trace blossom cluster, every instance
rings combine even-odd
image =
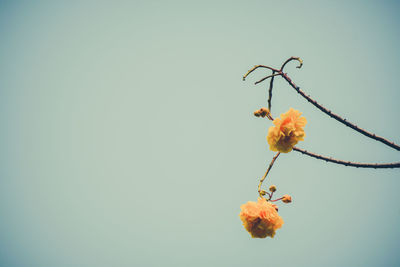
[[[282,227],[284,221],[279,215],[277,211],[276,205],[272,204],[265,199],[260,197],[257,202],[250,201],[245,204],[241,205],[241,211],[239,215],[240,219],[241,219],[246,230],[250,233],[253,238],[264,238],[268,236],[274,237],[276,230]]]
[[[278,213],[278,208],[273,202],[280,200],[284,203],[288,203],[292,202],[291,196],[287,195],[275,200],[272,200],[272,196],[276,190],[276,185],[271,185],[269,189],[270,193],[260,188],[274,162],[279,155],[279,153],[287,153],[293,150],[293,147],[300,141],[304,140],[305,134],[303,127],[306,125],[307,121],[305,117],[301,117],[302,113],[291,108],[285,113],[280,115],[280,118],[273,120],[274,126],[270,127],[268,131],[267,140],[271,150],[278,152],[271,163],[264,177],[260,180],[259,191],[260,196],[257,202],[250,201],[242,205],[239,216],[245,228],[253,238],[265,238],[268,236],[272,238],[274,237],[277,229],[281,228],[284,222]],[[269,109],[263,108],[253,113],[257,117],[268,117],[271,121],[272,119]],[[269,200],[263,197],[269,195]]]
[[[304,140],[305,134],[303,127],[306,125],[307,121],[305,117],[301,117],[302,113],[291,108],[285,114],[281,114],[280,118],[276,118],[273,122],[274,126],[270,127],[268,131],[267,140],[271,150],[280,152],[285,153],[292,151],[293,147],[300,141]]]

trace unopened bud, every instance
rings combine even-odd
[[[282,202],[287,203],[291,203],[292,201],[292,199],[290,195],[284,195],[282,198]]]
[[[263,117],[263,118],[269,115],[270,113],[269,109],[268,109],[264,107],[260,109],[255,111],[254,114],[257,117]]]
[[[269,188],[270,193],[271,192],[275,192],[277,189],[275,185],[271,185]]]
[[[265,190],[261,190],[259,191],[260,195],[264,196],[265,194],[266,196],[266,191]]]

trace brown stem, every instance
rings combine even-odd
[[[258,187],[258,191],[260,195],[260,197],[262,197],[261,190],[261,186],[263,182],[267,176],[273,165],[276,160],[280,154],[280,152],[278,152],[273,158],[266,172],[262,178],[260,180]]]
[[[255,82],[256,86],[259,82],[260,83],[269,78],[273,78],[273,77],[282,75],[282,73],[275,73],[273,70],[273,74],[265,77],[261,79],[260,80]]]
[[[275,202],[283,199],[283,197],[273,200],[271,200],[271,202]]]
[[[274,78],[276,76],[273,76],[270,81],[269,91],[268,104],[268,108],[271,113],[271,107],[272,93]],[[272,73],[273,74],[275,74],[274,70]]]
[[[400,168],[400,162],[386,163],[378,164],[380,163],[361,163],[348,161],[344,161],[336,159],[329,157],[327,157],[310,152],[307,151],[296,147],[293,147],[293,151],[294,150],[303,154],[313,157],[317,159],[323,160],[334,163],[347,166],[361,168],[372,168],[376,169],[389,168]]]
[[[256,65],[246,73],[243,77],[243,81],[245,80],[247,76],[255,70],[259,68],[266,68],[271,70],[275,72],[280,72],[280,71],[274,68],[264,65]]]

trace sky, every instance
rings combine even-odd
[[[304,64],[300,70],[292,62],[284,69],[299,87],[329,109],[366,130],[400,144],[399,98],[400,54],[398,50],[400,39],[400,4],[395,1],[135,1],[0,1],[0,167],[0,267],[91,266],[399,266],[400,214],[398,191],[400,184],[400,169],[357,169],[320,161],[293,151],[279,157],[265,182],[265,186],[277,185],[277,196],[292,195],[293,203],[279,205],[279,213],[285,222],[274,238],[254,239],[246,232],[238,216],[241,204],[257,200],[257,185],[274,155],[265,138],[272,122],[252,116],[254,110],[267,106],[267,82],[254,86],[254,81],[271,73],[261,69],[242,81],[242,77],[253,65],[262,64],[278,67],[290,56],[302,57]],[[282,79],[276,77],[271,110],[274,118],[292,108],[300,110],[307,119],[306,138],[297,147],[343,160],[372,163],[400,162],[400,152],[353,131],[319,111],[302,98]]]

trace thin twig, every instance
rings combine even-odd
[[[260,80],[255,82],[255,86],[256,85],[259,83],[260,83],[269,78],[273,78],[273,77],[282,75],[282,73],[275,73],[273,70],[273,74],[265,77],[261,79]]]
[[[271,202],[275,202],[283,199],[283,197],[273,200],[271,200]]]
[[[380,163],[382,164],[376,163],[361,163],[348,161],[344,161],[336,159],[329,157],[330,158],[320,155],[295,147],[293,147],[293,150],[297,151],[303,154],[313,157],[317,159],[323,160],[334,163],[347,166],[361,168],[373,168],[377,169],[388,168],[400,168],[400,162],[386,163]]]
[[[268,192],[269,198],[268,200],[271,200],[273,196],[273,192],[274,193],[272,190],[270,195]]]
[[[274,78],[274,76],[273,76],[270,81],[269,91],[268,102],[268,108],[271,113],[271,107],[272,93]],[[273,74],[275,74],[274,70],[272,73]]]
[[[320,110],[332,118],[340,122],[354,130],[366,136],[375,140],[383,143],[388,146],[400,151],[400,146],[382,137],[378,136],[363,129],[348,121],[347,120],[342,118],[338,115],[332,112],[321,105],[316,101],[310,97],[311,96],[305,94],[287,75],[288,74],[282,74],[282,76],[291,86],[293,88],[304,98]]]
[[[261,186],[263,182],[267,176],[273,165],[276,160],[280,154],[280,152],[278,152],[273,158],[266,172],[262,178],[260,180],[258,187],[258,192],[260,193],[260,197],[262,197],[261,190]]]
[[[255,70],[259,68],[266,68],[271,70],[275,72],[280,72],[280,71],[274,68],[268,66],[262,65],[256,65],[246,73],[243,77],[243,81],[245,81],[246,77]]]
[[[283,63],[283,65],[281,67],[280,71],[283,72],[283,70],[286,64],[293,60],[295,60],[299,61],[299,66],[295,67],[297,68],[301,68],[303,64],[303,62],[301,58],[297,57],[292,57],[288,59]]]

